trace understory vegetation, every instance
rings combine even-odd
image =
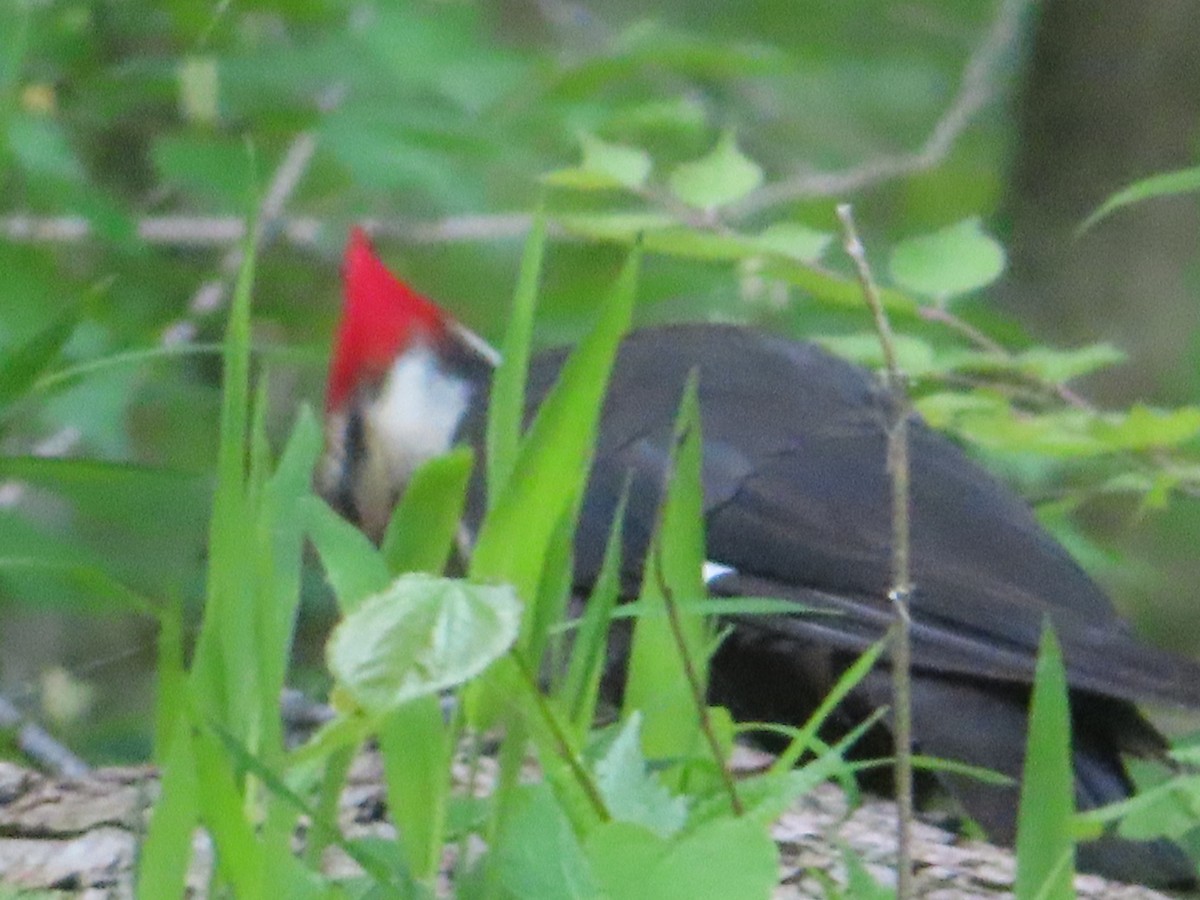
[[[567,617],[572,533],[608,372],[621,336],[637,325],[684,318],[751,322],[880,370],[885,356],[833,206],[852,200],[914,408],[1034,502],[1040,518],[1089,570],[1119,589],[1126,570],[1155,579],[1080,524],[1099,507],[1151,525],[1193,558],[1200,489],[1200,406],[1139,404],[1107,410],[1085,399],[1077,380],[1121,364],[1123,352],[1105,341],[1061,349],[1034,340],[987,302],[1009,259],[998,214],[1005,136],[1001,113],[970,124],[1007,71],[997,48],[1018,32],[1025,3],[999,3],[993,21],[963,2],[944,12],[973,38],[946,45],[932,30],[892,57],[888,30],[814,46],[789,44],[787,9],[742,41],[720,15],[703,27],[642,18],[611,26],[580,9],[563,18],[522,8],[496,20],[470,3],[259,2],[242,8],[25,0],[0,10],[3,208],[0,212],[0,614],[13,647],[59,628],[85,636],[46,666],[13,650],[3,689],[91,762],[154,760],[163,778],[138,865],[140,897],[181,897],[197,827],[213,839],[215,891],[238,897],[432,897],[448,877],[458,897],[767,897],[780,876],[769,824],[801,794],[832,778],[853,789],[858,769],[845,755],[872,718],[835,747],[819,740],[820,722],[888,647],[867,651],[809,723],[777,730],[788,747],[766,770],[732,778],[727,758],[745,727],[702,699],[706,663],[722,634],[702,585],[701,434],[694,390],[679,406],[672,479],[651,546],[654,565],[634,603],[620,603],[616,540],[580,620]],[[404,276],[502,349],[484,463],[461,448],[421,468],[377,548],[312,493],[312,471],[323,444],[317,401],[337,300],[334,259],[351,222],[363,221]],[[1200,792],[1194,776],[1144,772],[1145,792],[1117,809],[1074,815],[1063,661],[1048,630],[1039,664],[1019,849],[1021,897],[1072,897],[1072,843],[1115,821],[1129,837],[1169,836],[1199,852]],[[336,826],[337,801],[357,753],[377,744],[396,839],[347,839]],[[525,368],[533,349],[569,338],[578,344],[559,384],[528,431],[521,429]],[[628,681],[619,717],[596,725],[608,630],[617,618],[634,622]],[[490,506],[464,578],[444,576],[474,465],[484,465]],[[1139,205],[1196,189],[1193,170],[1140,180],[1099,207],[1080,234]],[[278,701],[289,684],[331,704],[334,717],[296,747],[287,743]],[[335,882],[320,867],[329,847],[350,856],[362,874]],[[482,796],[462,788],[482,757],[495,758],[496,782]],[[890,895],[850,857],[848,896]],[[777,612],[771,600],[722,599],[723,611]],[[812,12],[836,36],[858,13]],[[860,143],[919,148],[861,160]],[[1200,764],[1195,736],[1179,741],[1179,759]]]

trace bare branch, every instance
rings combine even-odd
[[[288,199],[298,185],[311,160],[316,148],[315,139],[311,133],[301,133],[294,138],[274,175],[261,203],[253,239],[256,246],[273,233],[275,220],[279,218]],[[232,279],[241,268],[245,252],[244,244],[239,241],[227,251],[220,263],[217,277],[203,284],[193,296],[188,306],[188,312],[194,316],[203,316],[220,308],[224,303]],[[190,338],[195,328],[189,329],[187,322],[175,322],[164,331],[164,340],[170,342]]]
[[[462,215],[430,220],[391,219],[365,219],[360,224],[373,236],[416,244],[464,243],[523,238],[531,225],[532,217],[526,213],[507,213]],[[182,214],[144,217],[137,222],[137,236],[147,244],[180,247],[202,248],[223,247],[239,242],[245,237],[246,221],[240,216],[207,216]],[[0,238],[11,242],[75,244],[89,240],[93,233],[90,222],[82,216],[60,216],[42,217],[23,214],[0,216]],[[272,235],[273,239],[301,248],[316,247],[331,224],[312,216],[280,216],[274,219]]]
[[[863,188],[930,169],[942,162],[949,154],[954,144],[976,115],[994,96],[998,67],[1005,54],[1016,42],[1022,16],[1034,0],[1000,0],[996,16],[980,44],[967,60],[956,95],[918,149],[909,153],[875,159],[841,171],[800,173],[793,177],[763,186],[727,211],[728,218],[735,220],[753,215],[775,206],[800,200],[847,195]]]

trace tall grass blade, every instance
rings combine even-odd
[[[1074,897],[1074,842],[1073,838],[1074,792],[1068,690],[1061,648],[1048,620],[1044,625],[1031,700],[1028,739],[1018,816],[1016,897],[1020,900],[1069,900]]]
[[[524,398],[539,280],[546,241],[545,215],[539,213],[535,217],[523,254],[517,286],[506,332],[501,359],[493,379],[489,401],[486,439],[487,491],[490,507],[502,495],[517,459],[525,406]]]

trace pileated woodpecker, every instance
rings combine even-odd
[[[676,412],[688,374],[698,367],[707,539],[706,583],[712,596],[773,596],[803,604],[803,614],[727,617],[731,630],[712,660],[710,696],[742,720],[802,723],[856,655],[882,636],[889,625],[890,485],[885,463],[888,399],[871,374],[815,347],[732,325],[690,324],[636,330],[621,345],[608,389],[574,550],[574,580],[583,595],[596,578],[613,515],[627,478],[631,484],[623,536],[626,583],[636,589],[664,487]],[[1030,687],[1043,620],[1049,615],[1064,650],[1071,695],[1077,804],[1090,809],[1128,796],[1132,788],[1120,755],[1161,756],[1166,743],[1133,705],[1140,700],[1200,708],[1200,665],[1140,644],[1098,587],[1037,522],[1028,507],[945,438],[915,419],[910,429],[914,742],[919,752],[996,770],[1019,781],[1024,759]],[[327,450],[317,479],[322,492],[338,510],[377,540],[416,466],[462,441],[481,450],[494,352],[447,314],[391,275],[358,229],[351,234],[344,263],[345,303],[327,386]],[[1110,834],[1080,847],[1080,867],[1121,879],[1161,885],[1193,884],[1197,870],[1177,846],[1162,840],[1136,843]],[[994,841],[1013,842],[1018,790],[943,771],[936,778]],[[883,664],[854,689],[829,726],[843,731],[891,701],[888,670]],[[544,399],[565,359],[566,351],[550,351],[532,359],[527,390],[531,411]],[[479,522],[468,512],[467,532]]]

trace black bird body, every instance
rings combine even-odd
[[[731,325],[677,325],[634,332],[624,341],[614,366],[575,542],[575,583],[582,594],[593,584],[623,485],[632,479],[622,543],[625,584],[636,591],[666,479],[674,423],[688,374],[698,368],[708,559],[730,570],[708,582],[714,596],[770,596],[794,600],[814,613],[730,617],[734,629],[713,660],[711,695],[742,720],[802,723],[856,655],[882,636],[890,624],[891,488],[885,460],[889,398],[871,374],[818,348]],[[1131,789],[1119,754],[1156,755],[1166,746],[1132,704],[1141,701],[1200,708],[1200,666],[1137,641],[1101,590],[1036,520],[1029,507],[949,441],[915,418],[910,428],[914,739],[919,752],[990,768],[1019,780],[1023,763],[1029,695],[1043,623],[1049,617],[1062,645],[1072,694],[1078,805],[1086,809],[1125,798]],[[1168,842],[1136,843],[1110,837],[1081,847],[1082,866],[1130,881],[1187,884],[1195,868]],[[1014,840],[1018,789],[945,774],[940,780],[990,836],[1003,843]],[[891,700],[888,674],[880,669],[854,690],[832,725],[844,731]],[[560,349],[534,357],[527,387],[530,416],[550,389],[567,355]],[[480,397],[464,418],[459,437],[481,448],[487,403]]]
[[[698,370],[710,593],[719,596],[770,596],[802,604],[796,614],[725,617],[732,629],[712,660],[710,695],[744,721],[804,722],[855,656],[882,636],[890,624],[891,488],[885,459],[889,399],[872,375],[815,347],[736,326],[693,324],[640,330],[626,337],[620,348],[606,394],[595,455],[574,545],[574,586],[585,597],[596,578],[618,500],[628,480],[630,492],[623,534],[624,583],[636,593],[667,477],[674,422],[689,372]],[[1086,809],[1127,797],[1132,789],[1120,756],[1162,754],[1166,744],[1134,706],[1141,701],[1200,709],[1200,665],[1140,643],[1097,586],[1035,519],[1029,507],[949,441],[915,419],[910,428],[914,743],[922,753],[989,768],[1018,779],[1023,767],[1030,689],[1043,622],[1050,619],[1063,646],[1072,705],[1077,805]],[[317,481],[330,502],[377,540],[416,465],[461,441],[482,449],[494,352],[386,269],[363,233],[352,232],[344,269],[346,296],[326,397],[326,450]],[[1080,847],[1080,867],[1125,880],[1161,885],[1194,885],[1196,869],[1177,846],[1163,840],[1140,844],[1108,835]],[[994,840],[1014,839],[1018,789],[942,772],[937,778]],[[854,689],[829,725],[845,731],[891,700],[886,660]],[[562,349],[537,355],[531,364],[526,392],[530,418],[552,386],[567,354]],[[469,534],[485,504],[479,460],[465,524]],[[884,740],[864,748],[878,757],[890,753]]]

